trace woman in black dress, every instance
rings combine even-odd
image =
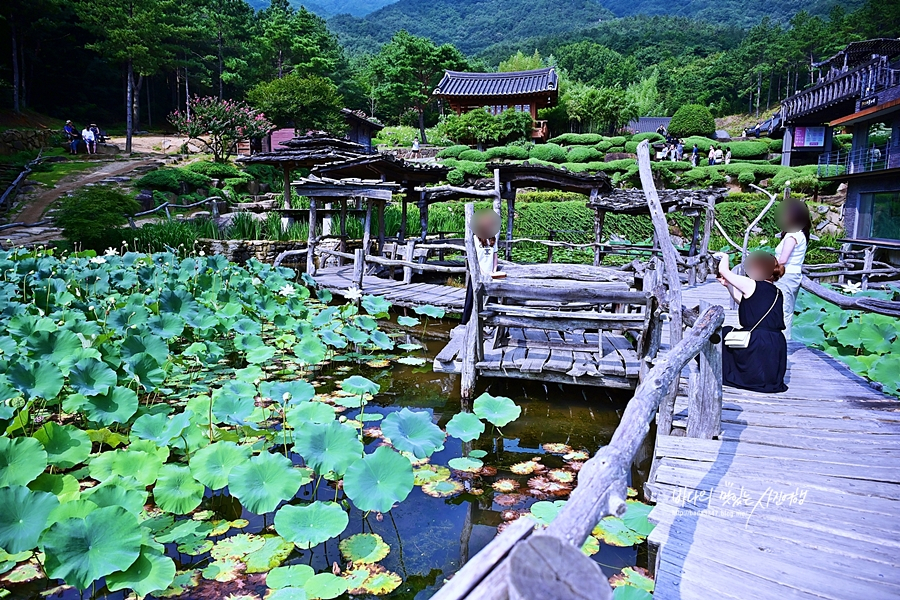
[[[729,269],[727,254],[719,253],[715,256],[720,258],[718,281],[729,289],[732,296],[739,304],[738,316],[743,331],[752,331],[748,346],[743,348],[724,346],[723,351],[723,384],[762,393],[776,393],[788,390],[784,380],[787,364],[787,353],[782,306],[783,300],[781,292],[774,284],[784,273],[784,266],[778,263],[775,257],[765,252],[753,252],[745,262],[747,276],[737,275]],[[725,327],[722,334],[727,335],[733,328]]]

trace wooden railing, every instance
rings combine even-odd
[[[699,356],[700,366],[694,385],[689,384],[688,435],[708,439],[719,433],[722,397],[721,376],[721,328],[724,321],[724,310],[720,305],[706,308],[683,339],[649,369],[638,386],[609,445],[604,447],[584,465],[579,474],[579,483],[561,512],[546,529],[535,531],[535,523],[526,518],[518,520],[463,566],[433,598],[437,600],[473,600],[506,598],[525,600],[576,598],[604,600],[612,597],[612,591],[598,564],[583,554],[580,547],[600,519],[610,515],[621,516],[625,510],[626,488],[631,465],[646,436],[657,410],[672,389],[677,390],[682,370],[690,362]]]
[[[212,196],[198,202],[186,205],[174,204],[167,201],[152,209],[130,215],[126,215],[132,228],[137,228],[135,218],[147,216],[161,212],[165,212],[166,218],[171,219],[171,211],[175,210],[178,211],[187,210],[208,204],[210,205],[210,214],[213,219],[219,217],[218,202],[222,201],[221,196]]]
[[[44,160],[42,156],[42,149],[36,158],[26,164],[24,168],[3,193],[0,197],[0,210],[9,210],[12,206],[15,197],[21,185],[32,171],[34,167]]]

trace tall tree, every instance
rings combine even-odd
[[[164,64],[174,59],[174,46],[183,25],[181,18],[181,4],[175,0],[84,0],[78,4],[77,11],[84,26],[94,33],[97,41],[87,45],[107,59],[124,65],[126,73],[126,154],[131,152],[134,127],[134,109],[136,102],[136,78],[153,74]]]
[[[215,66],[217,94],[221,100],[225,97],[225,83],[241,80],[240,72],[245,70],[246,62],[240,57],[245,49],[244,43],[250,35],[254,15],[252,7],[244,0],[203,0],[198,12],[200,24],[213,47],[213,57]]]
[[[422,142],[427,143],[424,115],[434,89],[439,82],[445,70],[465,70],[468,66],[467,60],[458,49],[449,44],[439,46],[430,40],[413,35],[405,31],[400,31],[394,35],[391,41],[384,45],[369,65],[374,79],[379,84],[375,91],[380,105],[394,107],[398,116],[402,110],[413,108],[418,114],[418,123]]]

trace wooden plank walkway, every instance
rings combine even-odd
[[[508,332],[512,343],[496,349],[492,348],[489,339],[485,344],[484,360],[477,362],[476,366],[479,376],[490,377],[527,379],[592,386],[632,389],[636,386],[640,362],[631,342],[621,335],[603,331],[604,355],[600,355],[598,333],[574,333],[518,328],[509,328]],[[462,370],[462,354],[465,328],[460,326],[451,331],[451,341],[438,353],[432,366],[435,372],[460,374]],[[529,346],[529,342],[540,343],[542,347]]]
[[[465,302],[465,289],[446,285],[419,283],[404,284],[400,281],[392,280],[374,276],[364,276],[362,288],[364,294],[381,296],[396,305],[409,308],[426,305],[437,306],[451,312],[461,312]],[[353,264],[340,267],[327,267],[318,270],[314,278],[319,285],[337,295],[344,296],[353,283]]]
[[[654,477],[647,485],[657,503],[649,518],[657,524],[648,541],[657,548],[655,599],[826,598],[833,599],[864,598],[871,600],[900,596],[900,402],[879,392],[831,357],[793,341],[789,345],[788,391],[778,394],[762,394],[726,387],[723,394],[722,436],[713,440],[661,435],[656,442]],[[701,298],[729,307],[723,288],[713,281],[685,291],[684,305],[691,307]],[[678,398],[675,409],[684,414],[686,400]],[[735,311],[727,311],[727,322],[735,322]]]

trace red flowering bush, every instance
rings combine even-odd
[[[216,162],[225,162],[235,151],[239,140],[263,137],[273,129],[273,124],[260,112],[254,109],[244,102],[231,100],[222,100],[215,97],[196,97],[191,100],[189,113],[177,110],[169,115],[169,120],[179,134],[199,143],[212,153]]]

